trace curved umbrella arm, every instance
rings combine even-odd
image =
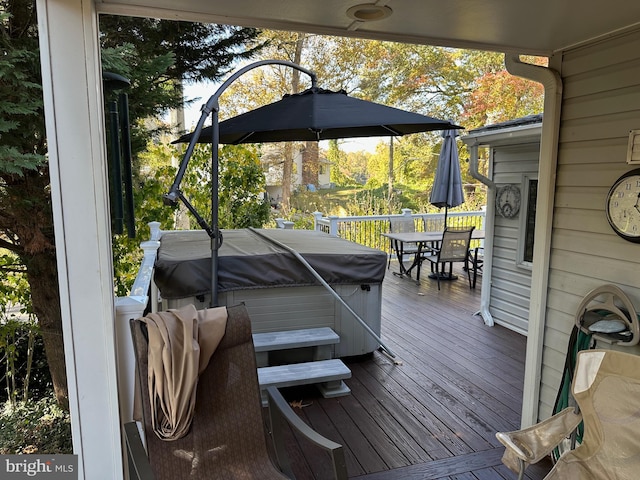
[[[168,193],[163,196],[165,205],[175,206],[180,197],[178,191],[186,170],[188,164],[207,117],[213,112],[219,112],[219,106],[218,100],[222,93],[236,80],[245,73],[253,69],[266,65],[284,65],[298,70],[308,75],[311,79],[312,87],[317,87],[317,77],[315,73],[296,64],[288,61],[271,59],[254,62],[240,69],[230,76],[216,91],[201,108],[201,115],[194,131],[192,139],[188,146],[175,179]],[[217,145],[216,130],[214,126],[214,131],[211,139],[212,143]]]

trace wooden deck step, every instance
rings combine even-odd
[[[324,360],[258,368],[258,379],[261,389],[265,389],[270,386],[283,387],[311,384],[317,384],[320,391],[325,398],[335,397],[349,394],[350,390],[342,380],[352,377],[350,369],[339,359]]]
[[[281,350],[295,349],[309,347],[314,347],[313,360],[324,360],[332,358],[332,350],[331,346],[340,342],[340,338],[338,334],[329,327],[314,328],[284,331],[268,332],[253,334],[253,339],[257,362],[259,367],[265,367],[269,365],[269,352]]]

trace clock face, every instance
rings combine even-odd
[[[635,169],[625,174],[617,180],[611,188],[608,194],[606,208],[607,218],[612,228],[618,235],[627,240],[640,243],[640,169]]]
[[[521,199],[520,196],[520,189],[514,185],[506,185],[498,189],[496,196],[496,209],[499,214],[506,218],[513,218],[519,213]]]

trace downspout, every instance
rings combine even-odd
[[[536,423],[538,419],[545,322],[547,302],[552,230],[557,164],[560,116],[562,97],[562,81],[559,73],[553,69],[521,62],[519,55],[505,53],[505,63],[508,73],[541,83],[545,89],[544,108],[540,148],[538,191],[537,197],[531,290],[530,308],[529,312],[521,423],[524,428]]]
[[[476,314],[481,316],[484,322],[488,326],[494,326],[494,321],[489,309],[491,294],[491,281],[492,269],[493,247],[493,241],[485,242],[484,259],[481,292],[480,310]],[[468,146],[470,155],[469,164],[469,171],[471,176],[488,186],[487,197],[487,212],[493,212],[495,209],[495,183],[489,178],[480,173],[478,169],[478,148],[480,142],[476,140],[474,144]],[[493,215],[485,215],[485,238],[493,238],[495,221]]]

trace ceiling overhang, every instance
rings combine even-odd
[[[636,28],[640,25],[640,3],[626,0],[611,0],[604,2],[597,0],[538,0],[534,2],[510,2],[503,0],[450,0],[446,2],[439,0],[395,0],[371,2],[380,11],[388,9],[390,14],[364,22],[347,13],[355,6],[366,2],[359,1],[323,0],[268,1],[262,0],[96,0],[98,12],[190,21],[217,23],[329,35],[344,36],[450,47],[487,50],[547,56],[595,39]]]

